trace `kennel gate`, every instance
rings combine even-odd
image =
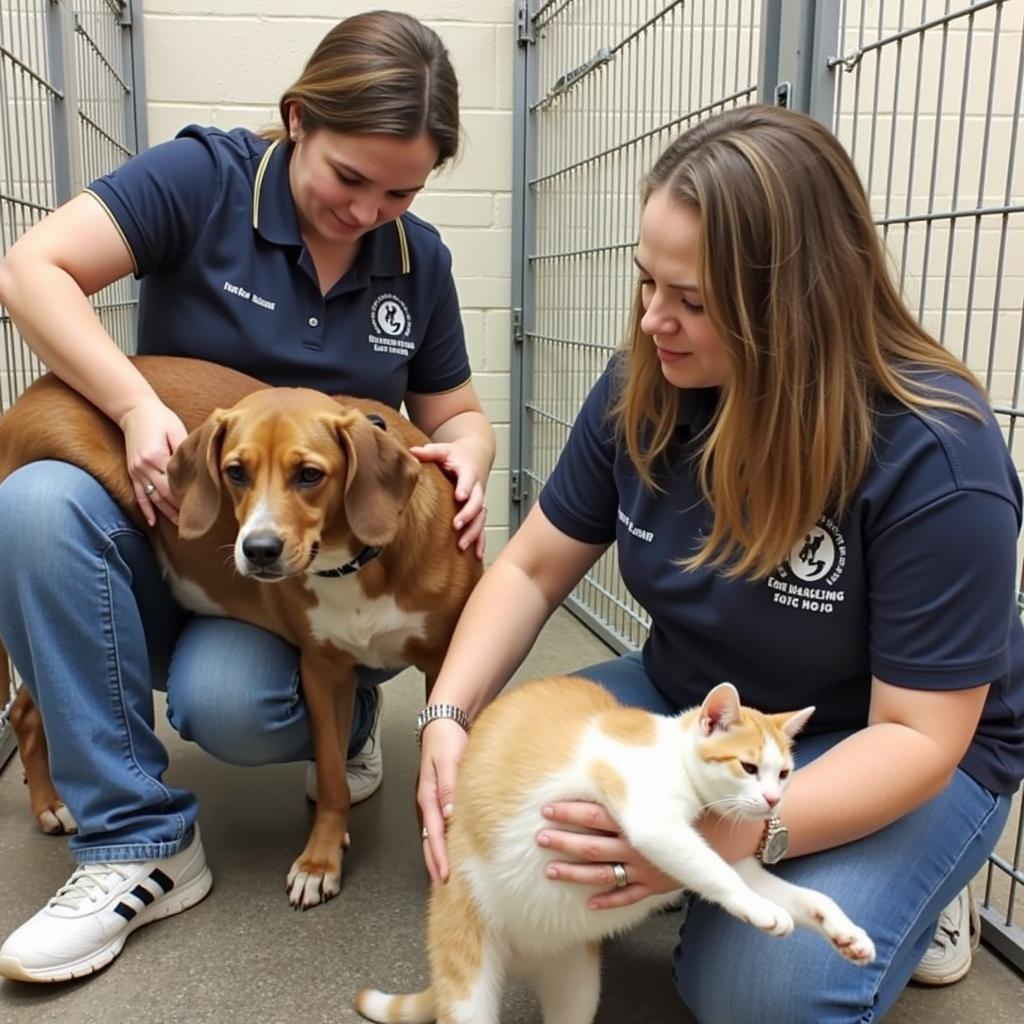
[[[144,74],[142,61],[140,0],[4,0],[0,5],[0,198],[0,257],[23,231],[102,174],[108,172],[145,146]],[[44,370],[40,363],[20,338],[5,309],[0,305],[0,413]],[[130,279],[119,281],[92,297],[93,305],[106,329],[126,352],[133,349],[137,284]],[[8,706],[0,708],[0,769],[14,750]]]
[[[754,101],[780,103],[808,112],[831,127],[852,155],[867,189],[895,271],[912,308],[931,332],[966,361],[986,384],[1018,469],[1024,468],[1021,428],[1024,345],[1024,172],[1019,157],[1024,64],[1024,0],[602,0],[518,0],[516,7],[515,146],[512,335],[511,525],[521,523],[557,459],[582,401],[627,329],[641,176],[672,137],[714,112]],[[985,940],[1024,971],[1023,810],[1017,809],[982,881]],[[568,607],[619,652],[640,647],[648,619],[620,581],[613,547],[566,600]]]

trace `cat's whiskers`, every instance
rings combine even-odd
[[[743,816],[743,802],[735,797],[726,797],[715,800],[713,800],[705,804],[702,810],[709,810],[714,809],[722,817],[726,819],[739,818]]]
[[[703,806],[702,811],[714,808],[721,818],[729,822],[734,829],[739,822],[755,817],[761,816],[763,810],[755,799],[747,797],[735,796],[729,796],[708,802]]]
[[[719,804],[729,804],[731,805],[735,803],[735,797],[724,797],[706,802],[700,807],[701,811],[709,810]]]

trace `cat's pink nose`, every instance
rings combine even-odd
[[[765,792],[764,797],[766,803],[770,809],[774,808],[779,802],[782,795],[766,793]]]

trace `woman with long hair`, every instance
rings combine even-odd
[[[438,885],[448,877],[443,821],[458,804],[456,769],[467,738],[463,729],[510,678],[551,613],[613,542],[624,581],[652,619],[643,651],[579,670],[627,703],[670,715],[698,704],[715,683],[733,681],[745,703],[770,712],[817,706],[796,747],[797,767],[781,813],[762,822],[724,820],[708,809],[699,824],[708,842],[730,861],[754,855],[791,881],[825,890],[872,936],[879,955],[870,967],[854,969],[808,932],[777,942],[706,903],[689,906],[672,964],[679,995],[702,1024],[763,1020],[815,1024],[879,1019],[892,1004],[928,950],[941,912],[961,894],[996,843],[1024,769],[1024,636],[1014,599],[1021,496],[1017,475],[981,388],[966,367],[915,323],[891,282],[869,206],[851,161],[831,132],[811,118],[774,107],[750,106],[713,116],[669,145],[646,178],[638,245],[635,309],[627,339],[587,398],[538,503],[479,584],[463,613],[431,700],[443,706],[423,716],[420,791],[426,865]],[[595,913],[677,887],[629,847],[603,808],[569,801],[555,806],[537,841],[559,853],[551,870],[565,883],[609,887],[592,901]],[[959,971],[969,962],[965,914]]]

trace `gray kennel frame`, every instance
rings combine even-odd
[[[30,225],[76,194],[88,183],[118,165],[147,145],[141,30],[141,0],[1,0],[0,17],[0,257]],[[0,413],[44,370],[20,337],[4,308],[0,305]],[[93,305],[105,326],[126,352],[133,349],[138,286],[133,280],[120,281],[93,296]],[[0,768],[14,749],[8,706],[0,708]]]

